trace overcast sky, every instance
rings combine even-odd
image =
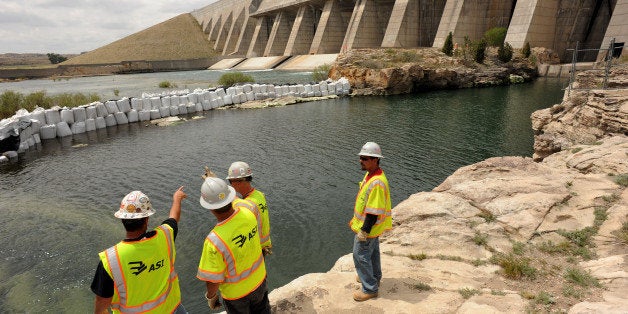
[[[79,53],[95,49],[169,19],[182,13],[188,13],[212,3],[217,0],[29,0],[0,0],[0,53]]]

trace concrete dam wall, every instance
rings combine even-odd
[[[227,58],[288,57],[303,55],[336,54],[354,48],[390,48],[441,47],[450,31],[455,42],[463,44],[466,37],[472,40],[480,39],[487,30],[496,27],[507,28],[506,41],[516,48],[522,48],[527,41],[533,47],[544,47],[552,49],[560,56],[562,62],[570,62],[572,57],[570,50],[578,43],[580,48],[601,49],[608,48],[611,38],[615,38],[616,55],[626,51],[624,44],[628,39],[628,0],[422,0],[221,0],[190,13],[196,18],[214,49]],[[594,51],[578,55],[578,61],[594,61],[606,52]]]

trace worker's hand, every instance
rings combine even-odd
[[[267,246],[262,248],[262,252],[264,256],[268,255],[272,255],[272,248],[271,246]]]
[[[182,199],[186,198],[187,196],[187,195],[183,190],[184,186],[180,186],[177,191],[173,194],[173,200],[180,203]]]
[[[367,238],[368,234],[365,231],[361,230],[360,230],[357,235],[358,240],[361,242],[363,242],[367,240]]]
[[[205,179],[209,177],[217,177],[215,173],[212,172],[208,166],[204,166],[204,174],[202,176],[203,179]]]
[[[216,292],[213,297],[209,298],[206,292],[205,296],[207,300],[209,308],[213,310],[220,309],[222,306],[221,302],[220,302],[218,294]]]

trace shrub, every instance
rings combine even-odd
[[[513,55],[513,51],[512,47],[509,43],[505,42],[498,48],[498,59],[503,62],[507,62],[511,61]]]
[[[331,66],[327,64],[323,64],[323,65],[318,66],[313,70],[312,77],[315,82],[325,81],[328,77]]]
[[[565,279],[571,282],[579,285],[583,287],[600,287],[600,284],[597,278],[593,277],[590,273],[576,268],[567,268],[565,275]]]
[[[473,42],[471,50],[472,50],[473,58],[474,61],[481,64],[484,62],[485,56],[485,50],[487,46],[487,42],[483,39],[476,41]]]
[[[177,85],[168,81],[163,81],[159,83],[159,87],[162,88],[176,88],[177,86]]]
[[[476,232],[472,240],[475,244],[480,246],[488,244],[487,243],[488,235],[486,234],[482,234],[478,232]]]
[[[464,299],[468,299],[474,295],[479,295],[481,292],[479,290],[470,288],[460,288],[458,291]]]
[[[628,187],[628,174],[620,174],[615,176],[614,175],[613,181],[619,185],[624,187]]]
[[[452,32],[448,32],[450,33],[447,35],[446,39],[442,48],[442,52],[449,56],[452,56],[453,52],[453,37]]]
[[[27,109],[25,110],[31,111],[37,107],[40,107],[45,109],[50,108],[51,101],[51,97],[47,96],[44,91],[37,91],[39,92],[32,93],[24,97],[24,102],[23,100],[22,108]]]
[[[0,118],[6,118],[10,117],[15,114],[16,111],[21,108],[22,103],[23,99],[23,95],[20,93],[12,91],[6,91],[0,95]]]
[[[522,257],[518,257],[512,254],[507,255],[503,254],[495,254],[492,259],[495,264],[499,265],[503,269],[503,273],[506,278],[515,279],[525,278],[534,279],[536,275],[537,270],[533,267],[529,265],[529,259]]]
[[[90,103],[96,101],[100,101],[100,96],[94,93],[86,95],[79,93],[65,93],[57,95],[49,96],[46,95],[45,91],[39,91],[25,96],[20,93],[12,91],[6,91],[0,95],[0,119],[8,118],[14,115],[17,110],[24,109],[31,111],[37,107],[40,107],[45,109],[57,106],[61,106],[74,107]]]
[[[59,54],[53,53],[47,53],[47,56],[51,64],[57,64],[63,62],[67,60],[67,57],[65,57]]]
[[[484,37],[487,43],[491,46],[492,46],[496,47],[501,46],[505,39],[507,31],[507,28],[501,27],[494,27],[496,28],[492,28],[485,32]]]
[[[522,51],[521,51],[524,57],[527,58],[531,55],[531,48],[529,42],[525,42],[524,47],[523,45]]]
[[[628,244],[628,222],[623,222],[622,227],[619,229],[612,232],[612,234],[616,236],[619,240],[625,244]]]
[[[238,83],[254,82],[254,80],[251,75],[247,75],[241,72],[233,72],[229,73],[223,74],[219,79],[217,84],[225,86],[230,86],[234,85]]]

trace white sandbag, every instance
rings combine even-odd
[[[282,96],[282,88],[279,86],[275,86],[274,89],[275,94],[280,96],[281,94]]]
[[[105,106],[107,109],[108,114],[114,114],[117,112],[119,112],[119,109],[115,101],[110,100],[105,102]]]
[[[349,94],[351,89],[350,85],[351,84],[347,81],[343,83],[343,93],[345,94]]]
[[[105,117],[110,114],[109,113],[106,107],[103,103],[98,103],[94,106],[96,107],[97,115],[99,117]]]
[[[240,98],[240,94],[235,94],[237,95],[232,95],[231,97],[233,104],[237,104],[241,103]]]
[[[307,93],[312,92],[312,86],[309,84],[307,84],[303,86],[303,92],[307,94]]]
[[[328,91],[328,86],[326,85],[328,85],[326,81],[321,81],[319,84],[321,93],[323,91]]]
[[[63,137],[72,135],[72,132],[69,126],[66,121],[62,121],[56,124],[56,131],[57,137]]]
[[[39,134],[33,134],[33,138],[36,145],[39,144],[41,144],[41,139]]]
[[[188,97],[186,96],[179,96],[179,104],[183,104],[187,105],[190,102]]]
[[[315,91],[314,94],[315,97],[321,97],[322,95],[321,91],[319,90],[320,91]]]
[[[16,152],[21,153],[22,153],[28,150],[29,148],[28,143],[26,142],[21,142],[19,145],[18,151]]]
[[[196,104],[191,102],[186,105],[187,114],[188,113],[192,113],[196,112]]]
[[[45,125],[40,128],[40,133],[41,139],[51,139],[56,137],[56,125],[52,124],[48,124],[50,125]]]
[[[139,121],[149,121],[151,116],[150,111],[146,110],[142,110],[140,111],[139,112]]]
[[[315,92],[311,91],[307,93],[306,92],[306,97],[314,97],[314,93]]]
[[[33,120],[37,120],[42,124],[40,125],[45,125],[46,123],[45,110],[41,109],[42,108],[37,108],[32,112],[31,119]]]
[[[315,92],[320,91],[320,85],[318,84],[313,84],[315,85],[311,85],[311,90]]]
[[[116,102],[117,107],[119,108],[120,112],[127,113],[132,109],[130,103],[129,99],[125,97],[117,101]]]
[[[159,110],[160,109],[154,109],[150,110],[150,118],[151,120],[160,119],[161,117]]]
[[[244,103],[248,101],[247,96],[246,94],[239,94],[239,96],[240,100],[239,98],[240,103]]]
[[[7,151],[1,154],[10,160],[17,161],[18,157],[18,153],[15,151]]]
[[[167,96],[161,98],[161,107],[169,107],[171,104],[171,97]]]
[[[200,96],[201,96],[201,104],[202,102],[202,101],[207,100],[207,101],[211,100],[210,97],[210,93],[209,91],[205,91],[203,92],[202,92]]]
[[[281,95],[288,95],[290,92],[290,87],[288,85],[284,85],[282,86],[281,87],[281,91],[282,89]]]
[[[238,95],[244,93],[243,88],[242,86],[236,86],[235,89],[235,95]]]
[[[251,101],[255,100],[255,94],[253,92],[249,92],[245,94],[245,95],[247,99],[247,101]]]
[[[30,135],[32,136],[28,138],[26,142],[29,148],[34,146],[35,145],[35,141],[32,135]]]
[[[252,91],[252,87],[251,84],[246,84],[242,86],[242,92],[245,93],[250,92]]]
[[[221,107],[224,106],[224,100],[222,98],[218,98],[215,100],[216,102],[217,107]]]
[[[72,124],[71,128],[72,134],[80,134],[85,133],[86,129],[84,120],[80,122],[77,122],[73,124]]]
[[[33,134],[31,126],[29,124],[29,126],[19,132],[20,141],[25,141]]]
[[[90,118],[85,120],[85,131],[88,132],[96,130],[96,124],[95,119]],[[104,118],[103,121],[104,123]]]
[[[224,104],[225,105],[231,105],[233,104],[232,97],[231,95],[224,95],[226,96],[222,97]]]
[[[139,111],[143,109],[143,101],[139,98],[131,98],[131,108],[137,110],[135,111]]]
[[[218,94],[214,91],[213,91],[209,93],[210,101],[219,98]]]
[[[151,102],[149,98],[142,98],[142,108],[145,110],[149,110],[149,112],[152,108]]]
[[[235,87],[231,86],[233,87],[228,87],[226,90],[226,95],[230,95],[231,96],[235,95],[236,92]]]
[[[161,99],[158,97],[151,97],[150,100],[151,105],[151,109],[159,109],[161,106]]]
[[[212,109],[211,102],[208,100],[203,100],[202,103],[202,109],[205,111],[210,110]]]
[[[61,121],[59,110],[55,109],[48,109],[46,110],[45,111],[46,123],[51,125],[55,125],[59,122]]]
[[[217,96],[222,99],[222,98],[227,95],[226,94],[223,88],[218,88],[216,91]]]
[[[198,99],[197,94],[191,93],[192,94],[188,94],[187,96],[189,100],[189,102],[193,103],[195,104],[199,102]]]
[[[106,121],[104,117],[100,117],[100,116],[95,119],[95,121],[96,129],[100,129],[108,127],[107,126]]]
[[[169,107],[170,111],[170,116],[177,116],[179,113],[178,109],[178,105],[172,105]]]
[[[332,82],[328,84],[327,83],[327,87],[329,94],[336,94],[336,83],[334,82]]]
[[[320,91],[321,95],[322,96],[328,96],[329,94],[328,90],[326,89]]]
[[[127,124],[129,122],[127,117],[125,113],[121,112],[118,112],[114,114],[115,120],[116,118],[116,122],[118,125]]]
[[[179,96],[175,96],[177,95],[173,96],[170,99],[171,106],[178,106],[180,104],[180,100]]]
[[[170,108],[168,107],[163,107],[163,106],[159,108],[160,116],[162,117],[166,117],[170,116]]]
[[[61,121],[65,122],[69,125],[73,123],[74,123],[74,116],[71,110],[65,108],[60,111],[60,115]]]
[[[74,118],[74,122],[84,122],[86,119],[86,112],[84,107],[74,107],[76,108],[72,108],[72,110]]]
[[[88,119],[95,119],[98,115],[97,116],[97,111],[95,106],[89,106],[85,108],[86,117],[86,121]]]
[[[277,97],[276,93],[271,91],[271,92],[268,93],[268,97],[272,99],[276,98]]]
[[[112,114],[110,114],[106,116],[105,119],[106,126],[109,127],[117,125],[117,122],[115,116]]]
[[[196,112],[202,112],[204,109],[202,104],[201,103],[197,103],[195,104],[196,108]]]
[[[218,104],[218,99],[212,99],[214,100],[210,100],[210,105],[212,110],[213,109],[219,107]]]
[[[185,104],[181,103],[183,104],[179,104],[178,109],[179,115],[186,114],[187,114],[187,104]]]
[[[130,111],[126,113],[127,117],[129,123],[133,123],[138,121],[139,120],[139,116],[138,112],[135,109],[131,109]]]
[[[8,163],[9,162],[9,158],[3,155],[0,155],[0,164]]]

